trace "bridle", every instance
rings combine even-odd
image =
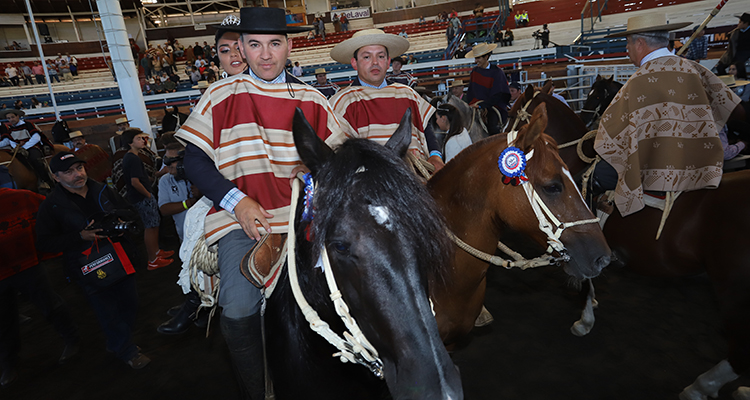
[[[604,89],[603,88],[604,92],[603,96],[596,96],[599,100],[596,108],[592,110],[587,109],[583,108],[579,111],[582,113],[593,113],[592,118],[586,126],[588,128],[599,118],[601,117],[601,110],[602,106],[610,96],[608,89]]]

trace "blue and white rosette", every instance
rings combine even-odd
[[[509,178],[518,178],[519,182],[517,183],[522,183],[528,180],[525,174],[525,169],[527,162],[525,153],[520,149],[513,146],[508,146],[501,154],[498,159],[498,167],[503,175]]]

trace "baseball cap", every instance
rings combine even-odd
[[[52,173],[63,172],[68,170],[72,166],[77,163],[86,163],[86,162],[78,158],[74,153],[70,152],[59,152],[52,157],[49,163],[50,169]]]

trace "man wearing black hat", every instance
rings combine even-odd
[[[53,156],[50,162],[50,168],[58,184],[40,206],[37,216],[37,248],[41,251],[56,253],[62,252],[65,271],[66,275],[74,279],[81,288],[92,307],[106,337],[106,349],[135,370],[143,368],[150,362],[149,358],[142,354],[132,340],[131,335],[135,321],[137,305],[137,295],[134,275],[129,275],[105,287],[95,286],[80,279],[77,270],[82,267],[81,258],[85,251],[91,248],[93,240],[106,238],[99,235],[102,229],[91,229],[96,220],[106,213],[116,212],[124,218],[135,217],[134,213],[123,199],[107,186],[88,178],[83,161],[71,152],[60,152]],[[121,238],[111,237],[116,243]]]
[[[727,49],[720,59],[716,67],[719,75],[725,75],[727,66],[736,63],[738,70],[738,76],[746,78],[745,63],[750,57],[750,13],[744,13],[738,17],[740,20],[736,28],[730,32],[729,40],[729,44]]]
[[[287,26],[284,9],[258,7],[248,7],[240,9],[240,24],[220,27],[240,33],[239,48],[249,67],[245,72],[225,79],[207,89],[191,114],[175,136],[186,144],[184,163],[187,177],[214,205],[205,218],[205,238],[207,246],[218,245],[218,261],[221,277],[218,303],[221,308],[220,326],[246,395],[255,400],[264,398],[264,370],[260,318],[261,292],[241,274],[238,267],[243,257],[265,233],[282,234],[287,232],[291,190],[288,178],[294,175],[301,162],[294,146],[292,124],[295,108],[300,108],[320,137],[333,146],[341,140],[339,124],[325,97],[285,71],[284,66],[293,43],[286,34],[306,31],[310,28]]]

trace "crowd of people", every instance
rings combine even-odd
[[[31,66],[28,62],[21,62],[16,65],[8,62],[4,70],[3,83],[7,86],[21,86],[21,84],[28,85],[41,84],[46,84],[44,68],[39,61],[34,61]],[[68,53],[64,55],[58,53],[56,58],[45,61],[51,81],[61,82],[60,75],[62,75],[62,79],[66,81],[73,81],[75,76],[78,76],[78,61],[76,57],[72,56]]]
[[[219,294],[220,326],[245,395],[253,399],[264,399],[264,367],[260,328],[262,292],[239,272],[237,265],[264,234],[286,234],[288,225],[289,179],[305,169],[293,147],[288,146],[295,109],[302,109],[322,140],[334,147],[348,137],[366,138],[384,144],[409,108],[413,113],[409,152],[438,169],[472,143],[457,108],[444,104],[434,107],[415,91],[416,79],[401,68],[413,59],[404,57],[410,46],[407,38],[374,29],[362,30],[332,48],[330,58],[353,67],[357,74],[350,86],[342,89],[328,79],[325,68],[316,68],[314,90],[296,78],[302,74],[299,61],[288,71],[291,44],[287,34],[307,32],[308,28],[287,26],[283,9],[248,7],[240,9],[240,18],[228,17],[216,30],[214,45],[179,46],[176,40],[139,52],[149,82],[143,88],[151,93],[167,92],[179,82],[174,62],[177,48],[187,57],[186,70],[194,84],[205,82],[196,112],[186,116],[175,107],[166,109],[162,125],[165,157],[159,162],[150,144],[151,135],[131,126],[126,116],[116,120],[120,159],[114,168],[122,183],[121,193],[108,185],[88,178],[88,162],[75,152],[61,152],[51,156],[49,176],[40,160],[49,149],[43,134],[32,122],[25,122],[20,107],[0,112],[10,123],[1,127],[0,147],[25,149],[39,177],[48,180],[51,191],[48,198],[0,189],[0,196],[21,196],[28,207],[11,210],[36,228],[37,241],[20,227],[17,234],[43,252],[62,253],[66,274],[79,285],[91,305],[107,339],[106,349],[133,369],[143,368],[151,361],[132,341],[131,335],[136,319],[137,291],[130,254],[134,251],[130,234],[109,233],[102,223],[111,213],[121,220],[133,220],[143,228],[143,237],[135,239],[145,244],[148,271],[170,266],[174,252],[159,248],[160,218],[172,216],[181,242],[189,240],[185,226],[197,204],[205,209],[198,233],[209,247],[216,244],[221,281]],[[700,139],[685,137],[686,145],[700,149],[728,143],[706,126],[728,127],[723,134],[747,127],[726,125],[729,112],[744,99],[734,93],[747,83],[744,65],[750,56],[748,33],[750,14],[741,15],[736,37],[721,62],[733,80],[719,78],[697,64],[674,56],[667,48],[669,31],[687,26],[683,23],[667,23],[665,14],[656,13],[638,17],[621,36],[626,37],[629,58],[641,70],[623,87],[622,92],[657,105],[667,93],[690,108],[710,106],[716,113],[703,113]],[[486,111],[488,134],[498,134],[523,87],[517,82],[509,82],[505,72],[489,60],[498,43],[480,43],[464,50],[464,57],[476,60],[467,84],[456,78],[447,89],[473,108]],[[38,259],[14,252],[8,268],[0,268],[0,300],[16,289],[44,292],[44,300],[37,304],[67,343],[60,363],[76,355],[80,339],[64,305],[48,286],[41,284]],[[605,145],[632,148],[612,143],[634,136],[627,118],[602,119],[595,146],[605,160],[593,173],[600,186],[621,189],[616,202],[625,215],[637,211],[638,189],[655,190],[621,162],[628,157],[613,157]],[[0,309],[0,346],[7,350],[0,353],[1,385],[9,385],[17,378],[19,332],[17,303],[7,300]],[[157,328],[158,333],[177,334],[187,331],[201,302],[194,288],[182,286],[185,300],[173,317]],[[112,256],[118,262],[106,268],[111,279],[102,283],[93,279],[104,267],[90,263],[87,253]],[[715,174],[717,151],[703,153],[692,167]],[[631,116],[639,109],[619,96],[605,112]],[[77,130],[67,135],[74,151],[86,146],[85,136]],[[646,84],[656,70],[666,71],[664,83]],[[688,92],[666,79],[687,80]],[[661,190],[683,190],[668,182],[661,182]],[[437,139],[436,130],[447,133],[442,145]],[[626,175],[638,188],[624,188]],[[702,93],[698,101],[688,104],[696,90]],[[223,76],[227,78],[218,85],[210,85]],[[269,140],[270,133],[284,140]],[[455,10],[445,18],[458,18]],[[695,190],[719,183],[709,182]],[[693,54],[700,59],[700,47]]]

